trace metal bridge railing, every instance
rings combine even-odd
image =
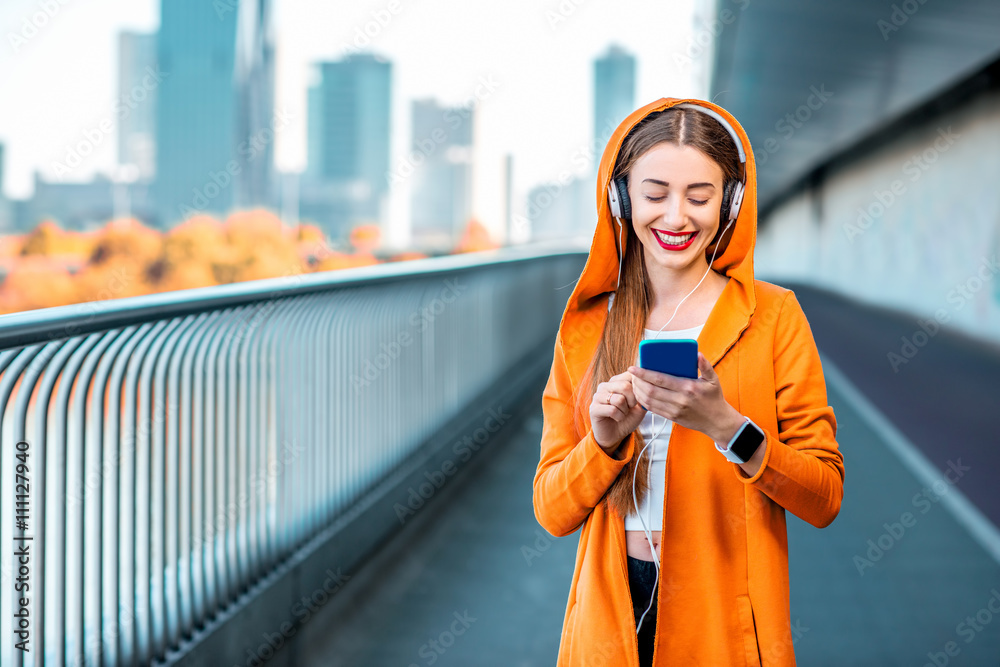
[[[530,350],[552,337],[585,255],[564,243],[561,247],[532,246],[62,307],[0,317],[0,665],[147,665],[212,623],[255,582],[266,576],[415,450],[442,423],[463,409],[463,400],[498,380]]]

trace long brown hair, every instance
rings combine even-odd
[[[574,401],[576,418],[589,417],[589,405],[599,385],[635,364],[652,300],[652,294],[644,261],[643,247],[629,222],[622,220],[628,237],[625,245],[621,280],[592,361],[576,390]],[[740,178],[740,163],[736,146],[729,132],[713,118],[696,110],[672,108],[650,114],[636,125],[622,143],[611,178],[627,178],[637,160],[654,147],[662,143],[691,146],[701,151],[721,167],[725,184],[730,185]],[[638,456],[646,443],[637,427],[633,456],[620,472],[605,496],[607,503],[621,518],[636,512],[631,492],[634,473],[636,499],[641,504],[649,491],[647,480],[651,449],[647,448],[639,461]],[[718,244],[718,255],[723,254],[732,234],[720,240],[723,218],[728,222],[725,201],[720,214],[719,232],[706,249],[706,261],[710,260]],[[580,432],[585,433],[589,427],[589,423]]]

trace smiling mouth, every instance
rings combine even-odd
[[[674,234],[654,229],[652,230],[660,245],[668,249],[677,250],[688,247],[698,233],[697,231],[683,234]]]

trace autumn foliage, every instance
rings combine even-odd
[[[477,220],[473,219],[468,224],[462,237],[459,241],[455,253],[473,252],[487,250],[496,248],[497,244],[491,240],[487,229]]]
[[[0,314],[85,302],[110,299],[377,264],[383,261],[404,261],[427,257],[419,252],[402,252],[381,260],[376,254],[383,240],[378,224],[360,224],[348,235],[352,252],[337,251],[329,246],[321,229],[308,223],[289,227],[270,211],[253,210],[233,213],[224,222],[207,215],[195,216],[165,233],[150,228],[135,219],[113,220],[94,232],[63,231],[52,221],[41,222],[34,230],[21,236],[0,237],[0,272],[7,271],[0,288]],[[495,247],[482,224],[472,220],[454,251],[471,252]]]
[[[351,246],[360,252],[370,252],[374,250],[379,246],[381,239],[381,231],[377,224],[365,224],[354,228],[350,235]]]
[[[24,236],[20,250],[20,254],[24,256],[73,256],[86,255],[91,252],[93,239],[85,234],[73,232],[64,232],[53,221],[43,221],[30,233]]]
[[[0,290],[0,307],[5,313],[16,312],[38,308],[72,304],[78,302],[78,290],[73,277],[66,268],[59,263],[40,256],[30,256],[19,261],[7,275]]]

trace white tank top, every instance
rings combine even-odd
[[[662,530],[665,482],[665,467],[669,440],[674,422],[648,411],[638,428],[648,446],[642,456],[651,458],[649,470],[650,491],[640,504],[639,509],[647,530],[655,531]],[[657,332],[656,330],[644,329],[644,339],[697,339],[705,324],[682,330]],[[636,514],[625,517],[625,530],[643,531],[643,525]],[[639,456],[641,448],[636,448],[634,455]],[[651,439],[656,432],[660,432],[655,441]]]
[[[650,458],[649,477],[650,489],[638,508],[643,520],[636,514],[628,515],[623,522],[626,531],[643,531],[643,522],[646,529],[652,531],[662,531],[665,483],[665,466],[669,440],[674,422],[648,411],[638,428],[648,446],[642,455]],[[644,339],[697,339],[705,323],[695,327],[673,331],[661,331],[644,329]],[[609,299],[609,311],[614,297],[613,292]],[[636,448],[633,456],[638,456],[642,449]],[[651,440],[655,432],[659,432],[656,440]],[[637,356],[635,365],[639,365]],[[632,480],[628,480],[631,487]]]

